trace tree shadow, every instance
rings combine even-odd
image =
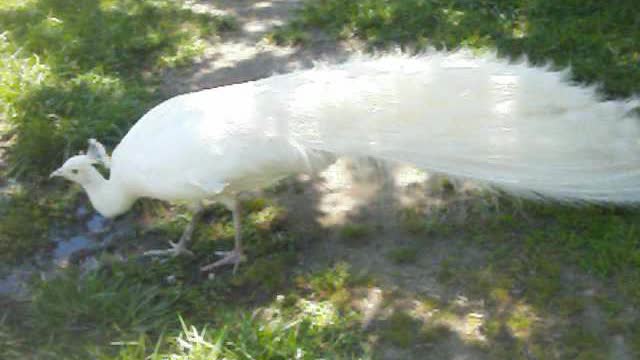
[[[397,175],[407,169],[404,165],[378,163],[369,159],[357,159],[331,170],[333,174],[291,183],[287,189],[274,197],[290,211],[290,229],[299,241],[297,262],[288,272],[323,272],[341,263],[348,264],[352,276],[366,281],[357,280],[349,290],[351,304],[369,324],[365,330],[375,359],[425,358],[526,359],[591,357],[631,359],[635,355],[633,300],[620,294],[619,283],[627,281],[626,267],[630,258],[605,277],[580,268],[580,260],[591,257],[590,242],[616,235],[633,226],[638,211],[625,212],[621,219],[619,210],[594,207],[580,209],[554,204],[529,203],[490,192],[473,184],[428,174],[426,178],[403,179]],[[364,229],[362,237],[342,230],[352,223]],[[367,316],[375,301],[370,299],[372,290],[381,293],[377,310]],[[399,248],[415,255],[400,257],[395,255]],[[406,209],[419,213],[407,223]],[[571,238],[580,238],[579,248],[569,244]],[[331,183],[342,176],[342,184]],[[610,243],[611,249],[623,246]]]
[[[153,71],[161,57],[176,52],[187,37],[198,34],[211,35],[220,30],[227,30],[233,26],[229,19],[205,14],[199,14],[168,2],[136,1],[120,1],[108,3],[97,1],[80,1],[72,2],[53,0],[40,0],[34,3],[0,12],[0,22],[16,43],[26,51],[37,54],[45,59],[57,74],[71,76],[100,68],[103,73],[121,77],[133,77],[140,76],[145,72]]]

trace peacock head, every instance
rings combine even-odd
[[[85,185],[95,179],[97,171],[94,167],[94,165],[101,164],[109,167],[109,158],[105,151],[104,146],[94,139],[88,139],[89,146],[86,155],[81,153],[68,159],[62,166],[50,174],[50,177],[62,177],[80,184]]]
[[[96,171],[93,165],[97,163],[95,160],[84,154],[80,154],[70,158],[59,168],[50,174],[50,177],[62,177],[80,184],[82,185],[90,182],[93,178]]]

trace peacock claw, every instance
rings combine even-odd
[[[194,256],[193,252],[187,249],[185,245],[180,243],[181,242],[176,243],[169,241],[171,248],[163,250],[150,250],[143,253],[143,256],[166,256],[168,255],[174,257],[182,255]]]
[[[217,251],[215,254],[218,256],[222,256],[223,258],[211,264],[201,267],[201,271],[206,272],[225,265],[234,265],[233,272],[235,274],[240,263],[246,261],[246,257],[242,251],[236,249],[231,251]]]

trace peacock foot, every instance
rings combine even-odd
[[[184,255],[193,256],[193,252],[189,250],[183,242],[175,243],[171,241],[169,243],[172,248],[161,250],[150,250],[143,253],[143,256],[170,256],[175,257],[180,255]]]
[[[233,272],[235,274],[240,263],[246,261],[246,257],[242,251],[237,249],[230,251],[220,251],[216,252],[216,255],[224,257],[223,258],[211,264],[201,267],[201,271],[206,272],[225,265],[234,265]]]

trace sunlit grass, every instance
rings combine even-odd
[[[259,305],[234,300],[241,292],[215,295],[207,284],[195,284],[185,287],[178,283],[167,283],[148,276],[150,271],[158,275],[156,267],[132,262],[82,274],[71,268],[57,278],[38,282],[34,289],[33,301],[22,315],[21,321],[8,326],[0,321],[0,342],[8,350],[22,355],[22,350],[32,348],[32,354],[54,358],[81,358],[96,357],[103,360],[162,359],[350,359],[363,358],[366,352],[363,346],[364,339],[355,313],[334,303],[330,298],[304,289],[284,295],[277,295]],[[321,275],[325,279],[333,276]]]
[[[70,155],[85,148],[87,138],[97,137],[108,145],[116,144],[129,128],[146,110],[159,101],[158,83],[163,69],[186,65],[203,53],[206,43],[216,32],[234,28],[235,24],[230,18],[194,13],[179,1],[84,0],[72,2],[57,0],[35,0],[27,2],[9,2],[0,5],[0,22],[3,32],[0,37],[0,97],[3,108],[1,116],[13,126],[16,141],[9,150],[10,173],[20,177],[34,179],[49,172]]]
[[[635,0],[617,1],[615,5],[605,1],[591,0],[577,2],[573,0],[529,0],[507,1],[496,0],[476,1],[443,0],[439,1],[413,0],[392,2],[384,0],[360,0],[356,1],[324,0],[320,1],[308,1],[291,22],[271,35],[273,41],[296,43],[308,41],[310,31],[320,28],[336,38],[357,37],[373,47],[401,46],[418,50],[430,47],[453,49],[460,47],[497,49],[501,53],[515,58],[525,54],[532,63],[541,64],[552,61],[559,67],[572,66],[574,78],[580,82],[601,83],[607,96],[627,96],[640,91],[639,44],[634,39],[640,37],[637,16],[640,6]]]

